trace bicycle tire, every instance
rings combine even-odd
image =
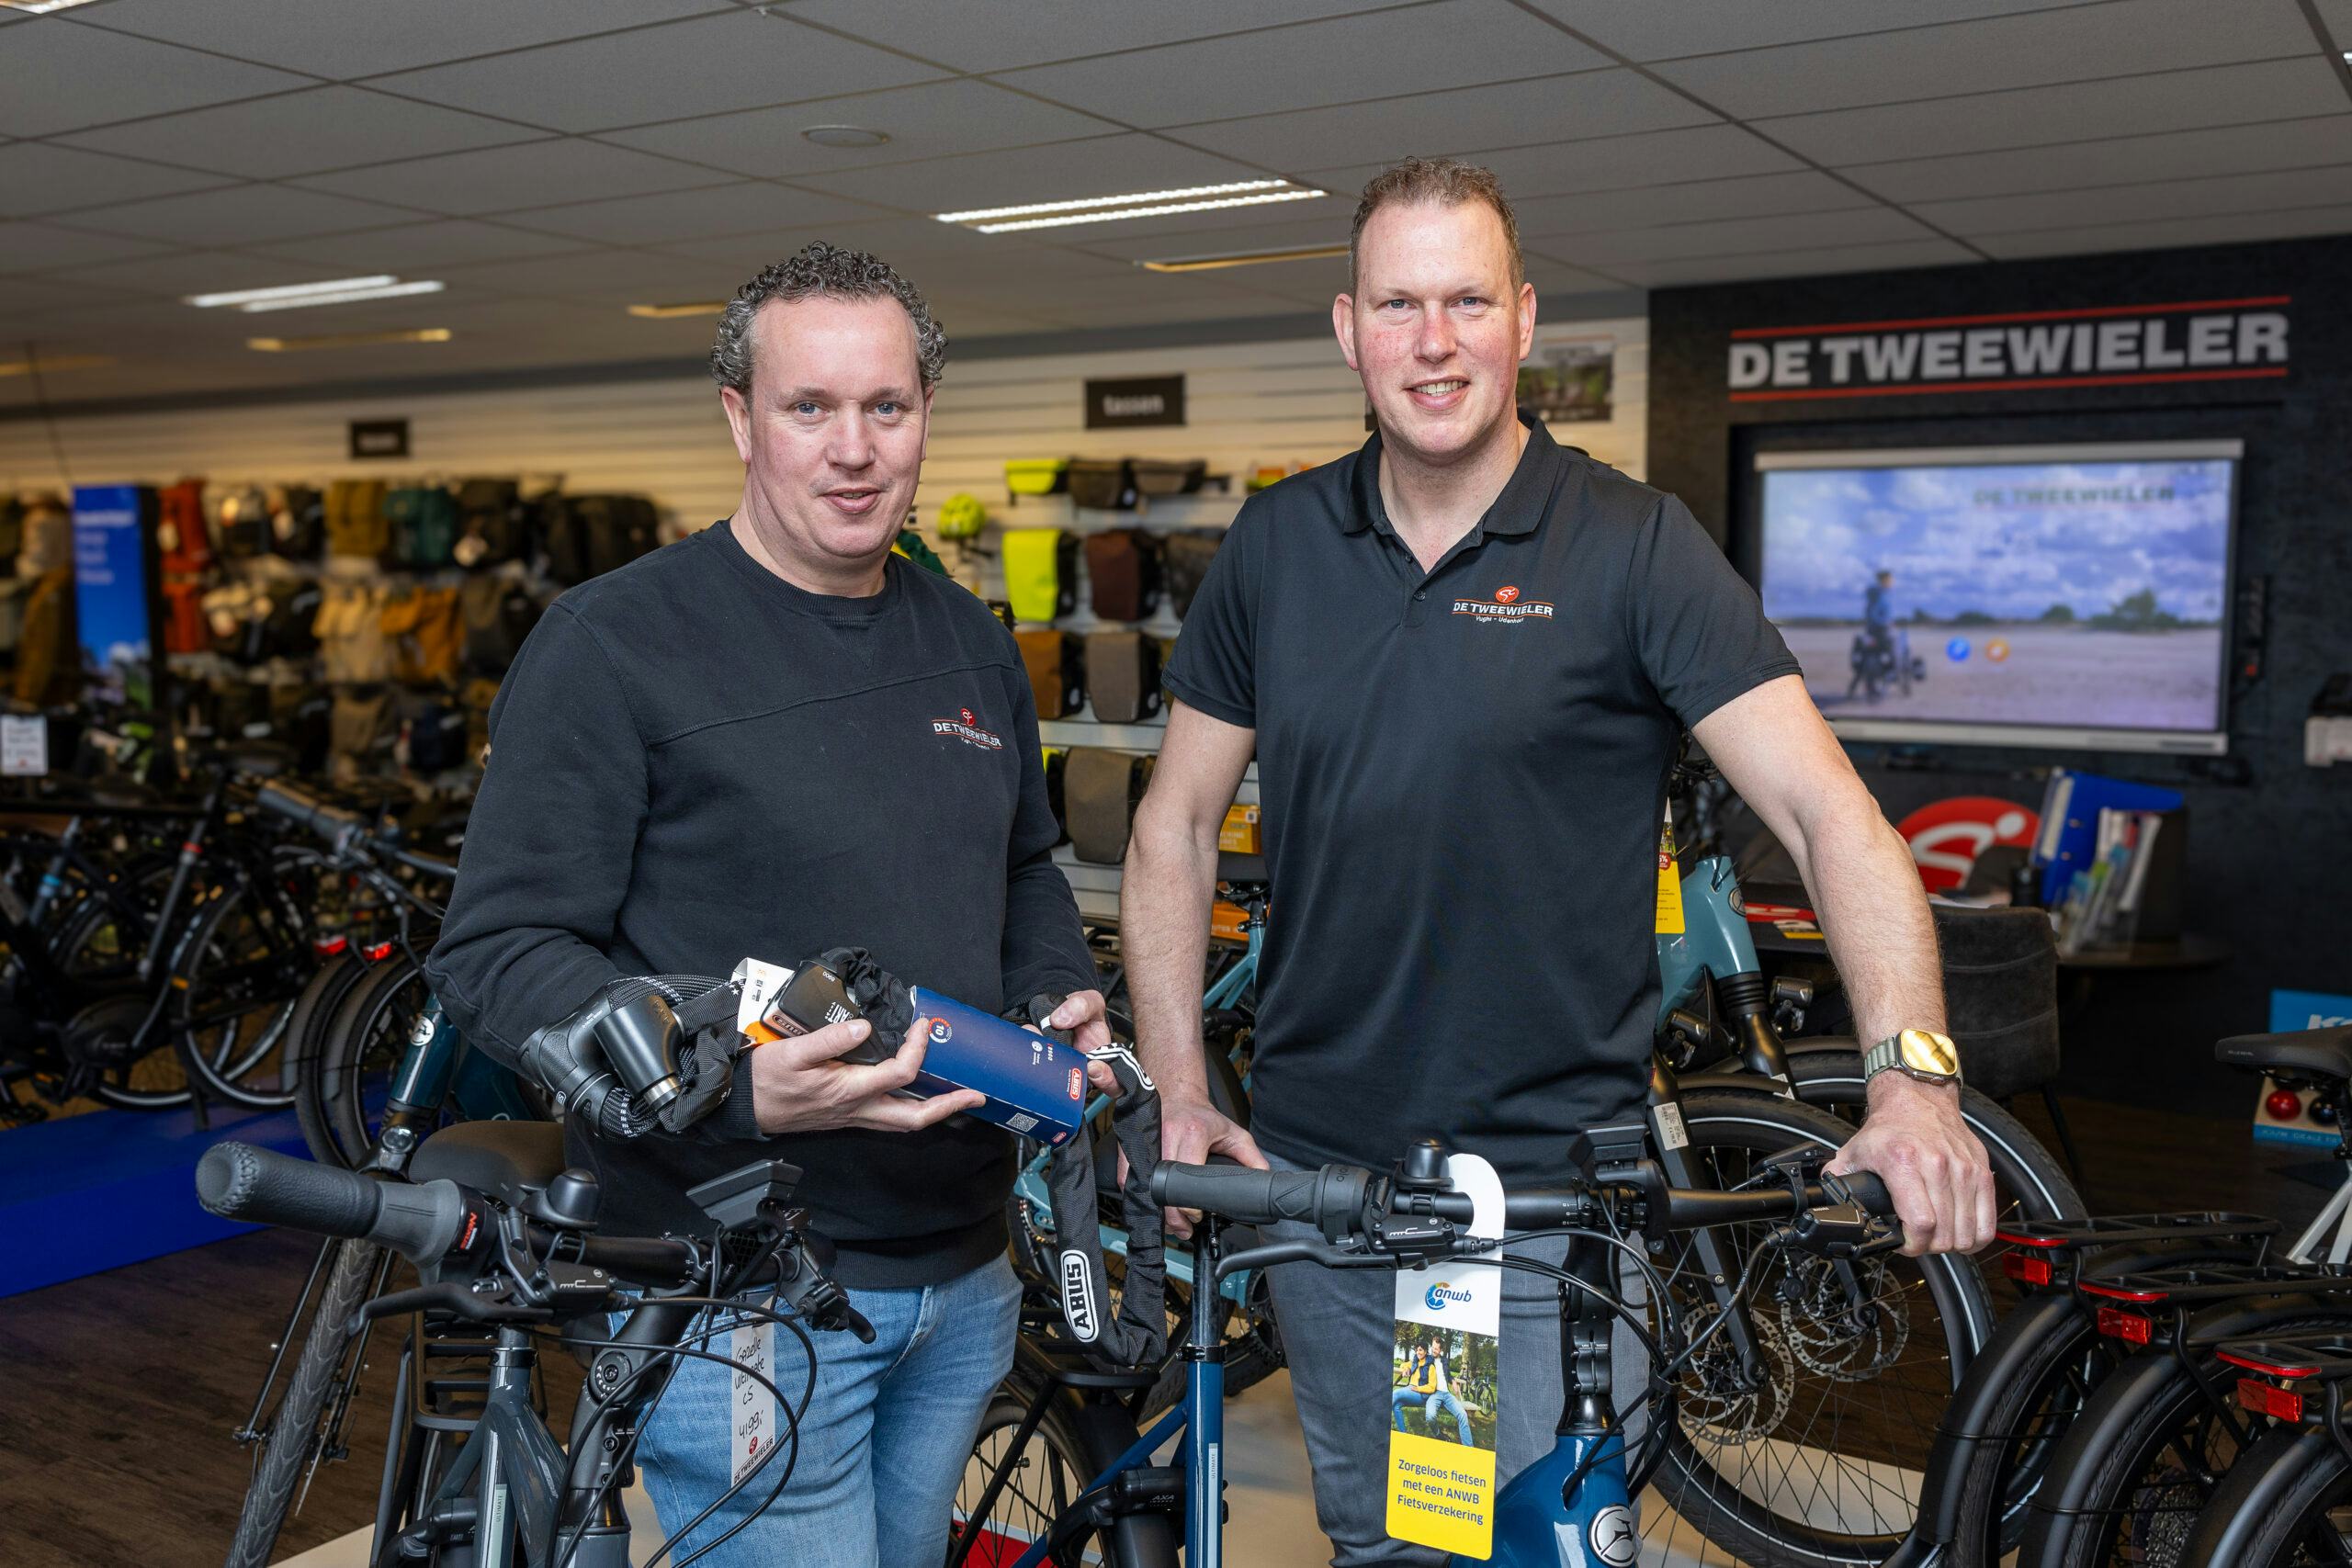
[[[367,1298],[386,1249],[353,1240],[341,1244],[284,1396],[271,1419],[225,1562],[225,1568],[266,1568],[297,1486],[321,1438],[320,1425],[328,1397],[351,1344],[346,1325]]]
[[[1007,1517],[1002,1495],[986,1517],[1010,1528],[997,1528],[1000,1542],[1023,1541],[1012,1554],[986,1551],[978,1540],[959,1563],[954,1557],[956,1533],[950,1533],[949,1568],[976,1568],[1011,1561],[1063,1513],[1091,1479],[1103,1473],[1141,1435],[1132,1412],[1115,1403],[1086,1403],[1065,1388],[1053,1395],[1023,1457],[1022,1470],[1035,1468],[1042,1458],[1051,1469],[1043,1485],[1027,1488],[1014,1511],[1020,1517]],[[1114,1568],[1177,1568],[1182,1540],[1182,1523],[1165,1515],[1139,1514],[1116,1522],[1106,1529],[1086,1529],[1054,1551],[1046,1561],[1055,1568],[1075,1568],[1082,1562],[1111,1564]],[[956,1500],[956,1529],[961,1529],[969,1502],[976,1501],[989,1472],[990,1453],[1001,1463],[1002,1450],[990,1450],[991,1440],[1011,1436],[1022,1421],[1047,1370],[1026,1364],[1034,1353],[1024,1341],[1017,1351],[1014,1368],[989,1401]]]
[[[2167,1451],[2227,1467],[2235,1443],[2226,1433],[2198,1435],[2211,1411],[2201,1392],[2170,1356],[2157,1349],[2127,1363],[2100,1386],[2059,1446],[2041,1495],[2032,1502],[2016,1560],[2017,1568],[2091,1568],[2125,1562],[2158,1568],[2178,1568],[2200,1498],[2190,1501],[2180,1480],[2159,1472]],[[2256,1333],[2283,1334],[2343,1325],[2342,1315],[2328,1316],[2307,1301],[2307,1312],[2267,1321]],[[2225,1390],[2229,1386],[2215,1350],[2197,1352],[2199,1371]],[[2128,1559],[2117,1548],[2119,1535],[2136,1528],[2142,1538]]]
[[[1960,1474],[1960,1529],[1948,1548],[1947,1568],[1993,1568],[2022,1535],[2028,1501],[2048,1466],[2049,1450],[2061,1441],[2100,1375],[2095,1330],[2086,1318],[2075,1333],[2053,1337],[2037,1349],[2024,1369],[1997,1390],[1984,1422],[1988,1430],[2009,1435],[2002,1440],[1978,1442],[1971,1450]],[[2043,1450],[2020,1461],[2021,1447]],[[2030,1478],[2019,1474],[2021,1464],[2030,1467]]]
[[[2352,1504],[2352,1461],[2326,1430],[2281,1426],[2263,1435],[2233,1465],[2199,1519],[2185,1550],[2183,1568],[2300,1568],[2342,1558],[2324,1558],[2305,1548],[2312,1530],[2329,1529],[2328,1516]]]
[[[345,1164],[360,1163],[373,1154],[374,1131],[368,1124],[368,1064],[387,1046],[393,1065],[407,1040],[407,1025],[396,1018],[404,1006],[413,1014],[407,993],[413,991],[417,1007],[427,993],[419,964],[404,953],[395,953],[370,965],[343,997],[322,1037],[316,1062],[320,1111],[331,1143]]]
[[[85,990],[90,999],[131,994],[137,963],[154,936],[153,919],[173,868],[168,863],[146,861],[131,867],[107,886],[56,913],[57,933],[51,951],[59,971]],[[88,1090],[93,1098],[114,1108],[145,1111],[175,1110],[191,1104],[195,1093],[176,1051],[158,1046],[129,1061],[103,1067]],[[93,950],[107,950],[111,936],[110,962],[92,962]]]
[[[1869,1259],[1880,1292],[1864,1304],[1871,1310],[1828,1325],[1784,1302],[1779,1323],[1758,1337],[1775,1372],[1739,1425],[1740,1394],[1724,1401],[1704,1358],[1684,1375],[1678,1411],[1652,1481],[1678,1517],[1751,1568],[1876,1568],[1917,1522],[1917,1488],[1902,1476],[1923,1469],[1939,1414],[1992,1329],[1991,1300],[1971,1259],[1942,1254],[1922,1259]],[[1762,1156],[1796,1145],[1839,1147],[1855,1129],[1824,1110],[1752,1092],[1715,1089],[1686,1094],[1680,1103],[1692,1158],[1719,1181],[1731,1186]],[[1886,1427],[1860,1431],[1849,1449],[1822,1449],[1806,1439],[1839,1387],[1870,1391],[1879,1398]],[[1800,1456],[1812,1450],[1838,1466],[1837,1484],[1859,1490],[1868,1517],[1852,1518],[1838,1496],[1827,1497],[1837,1528],[1816,1523],[1807,1504],[1823,1498],[1825,1466],[1807,1471],[1803,1492],[1787,1490],[1788,1461],[1775,1460],[1775,1444]],[[1839,1340],[1852,1320],[1877,1336],[1881,1358],[1893,1338],[1894,1359],[1855,1375],[1856,1363],[1837,1361],[1868,1346],[1863,1336]],[[1780,1436],[1807,1395],[1797,1394],[1797,1367],[1803,1363],[1824,1381],[1803,1429],[1792,1439]],[[1747,1227],[1724,1227],[1731,1258],[1745,1260],[1755,1239]],[[1703,1295],[1704,1283],[1670,1270],[1668,1287]],[[1841,1438],[1849,1394],[1831,1416],[1830,1443]],[[1701,1440],[1737,1464],[1729,1470],[1701,1452]],[[1757,1291],[1758,1303],[1777,1301],[1777,1288]],[[1770,1324],[1767,1309],[1751,1311],[1760,1329]],[[1800,1297],[1812,1287],[1784,1271]],[[1749,1490],[1764,1473],[1761,1495]]]
[[[357,953],[347,948],[326,959],[300,995],[287,1028],[285,1044],[294,1078],[298,1121],[313,1160],[359,1168],[332,1134],[322,1094],[320,1061],[335,1012],[350,991],[368,973],[368,964]]]
[[[264,868],[244,867],[206,898],[173,958],[172,982],[178,989],[177,1025],[188,1040],[188,1055],[209,1097],[258,1111],[293,1106],[298,1095],[283,1054],[287,1029],[313,958],[310,916],[286,891],[285,872],[308,856],[288,853]],[[209,989],[227,984],[232,976],[240,985],[251,978],[253,1003],[223,1019],[221,1046],[209,1054],[198,1036],[198,1019]],[[252,1081],[274,1057],[278,1063],[277,1086],[264,1089]],[[243,1039],[244,1021],[258,1014],[263,1021],[257,1038]],[[232,952],[227,944],[238,939],[240,919],[246,922],[241,950]]]

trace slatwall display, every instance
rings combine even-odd
[[[1154,532],[1224,527],[1240,508],[1246,478],[1260,468],[1324,463],[1364,440],[1364,393],[1328,335],[1287,341],[1046,356],[953,357],[940,390],[916,512],[928,538],[941,502],[960,491],[978,497],[989,510],[989,525],[969,557],[951,542],[942,553],[989,598],[1004,596],[995,542],[1001,527],[1057,526],[1081,533],[1132,525]],[[114,482],[164,483],[199,474],[217,485],[377,478],[414,482],[478,475],[560,476],[564,491],[648,493],[663,509],[665,534],[690,531],[732,512],[742,476],[713,384],[693,375],[662,380],[149,413],[59,422],[0,422],[0,491]],[[1211,473],[1231,475],[1229,491],[1147,500],[1139,513],[1080,510],[1066,496],[1009,498],[1002,476],[1006,460],[1069,457],[1205,459]],[[1639,479],[1645,472],[1646,322],[1638,317],[1539,326],[1536,359],[1555,344],[1606,341],[1615,345],[1611,418],[1555,424],[1554,434]],[[1189,423],[1182,427],[1087,431],[1082,388],[1087,378],[1184,375]],[[1047,744],[1156,751],[1164,718],[1129,727],[1096,724],[1089,713],[1043,726]],[[357,462],[345,455],[350,421],[407,418],[412,458]],[[1065,846],[1057,853],[1089,915],[1115,914],[1118,869],[1080,863]],[[1081,577],[1077,612],[1055,624],[1079,636],[1097,626]],[[1174,637],[1180,625],[1164,599],[1143,630]],[[1257,801],[1254,767],[1238,798]]]

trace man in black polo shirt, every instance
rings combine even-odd
[[[745,955],[794,964],[835,945],[865,946],[895,974],[991,1013],[1045,992],[1069,993],[1054,1020],[1091,1050],[1109,1039],[1072,894],[1050,856],[1058,835],[1043,777],[1033,700],[1014,640],[979,599],[890,551],[915,491],[946,339],[914,288],[875,257],[819,243],[762,272],[723,314],[712,367],[746,474],[733,517],[563,594],[530,635],[491,713],[492,752],[470,820],[457,888],[427,974],[453,1019],[505,1056],[620,976],[727,973]],[[954,1117],[979,1095],[900,1100],[924,1053],[920,1026],[875,1066],[838,1061],[869,1032],[861,1019],[757,1047],[741,1057],[729,1099],[690,1134],[609,1144],[569,1124],[568,1152],[598,1173],[606,1234],[708,1233],[687,1189],[760,1158],[786,1158],[804,1169],[797,1198],[841,1249],[834,1271],[878,1336],[818,1335],[814,1396],[798,1411],[791,1486],[706,1562],[718,1568],[894,1568],[942,1559],[953,1498],[989,1396],[1012,1360],[1019,1289],[1004,1254],[1015,1145],[1001,1129]],[[662,1527],[693,1522],[774,1442],[780,1412],[721,1364],[684,1359],[637,1450]],[[795,1400],[808,1375],[797,1337],[754,1325],[706,1348],[761,1357]],[[679,1543],[682,1558],[732,1530],[772,1489],[775,1466]]]
[[[1653,935],[1657,838],[1670,761],[1687,727],[1799,863],[1868,1041],[1945,1022],[1932,924],[1913,863],[1807,697],[1797,666],[1748,589],[1679,502],[1554,443],[1542,424],[1515,415],[1516,369],[1530,349],[1535,312],[1509,206],[1487,170],[1414,160],[1374,179],[1356,212],[1352,289],[1334,301],[1334,329],[1374,410],[1379,432],[1356,454],[1286,480],[1246,503],[1192,607],[1165,682],[1177,700],[1125,868],[1122,927],[1145,1058],[1163,1094],[1168,1156],[1304,1166],[1337,1159],[1384,1168],[1419,1136],[1488,1158],[1509,1184],[1556,1179],[1573,1131],[1636,1114],[1643,1100],[1658,996]],[[1340,1565],[1435,1561],[1383,1530],[1391,1278],[1300,1264],[1275,1269],[1272,1285],[1316,1475],[1318,1514]],[[1200,1064],[1200,998],[1218,825],[1253,754],[1258,759],[1274,901],[1261,979],[1250,1136],[1208,1107]],[[1993,1204],[1984,1153],[1959,1118],[1956,1089],[1887,1071],[1871,1078],[1866,1122],[1838,1166],[1880,1171],[1895,1197],[1913,1250],[1973,1249],[1989,1237]],[[1507,1275],[1499,1478],[1549,1451],[1560,1390],[1551,1288],[1523,1289]]]

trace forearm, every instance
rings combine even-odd
[[[1943,1032],[1946,1022],[1940,961],[1931,914],[1908,847],[1856,780],[1808,816],[1800,839],[1789,845],[1815,904],[1831,955],[1853,1010],[1857,1037],[1866,1046],[1908,1027]]]
[[[1217,859],[1216,840],[1175,817],[1175,813],[1139,812],[1124,868],[1121,900],[1121,939],[1141,1059],[1165,1098],[1205,1099],[1206,1086],[1202,1053],[1201,1010]]]

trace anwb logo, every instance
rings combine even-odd
[[[1471,1300],[1471,1294],[1465,1290],[1433,1283],[1425,1293],[1424,1303],[1430,1311],[1442,1311],[1448,1303],[1467,1304]]]

